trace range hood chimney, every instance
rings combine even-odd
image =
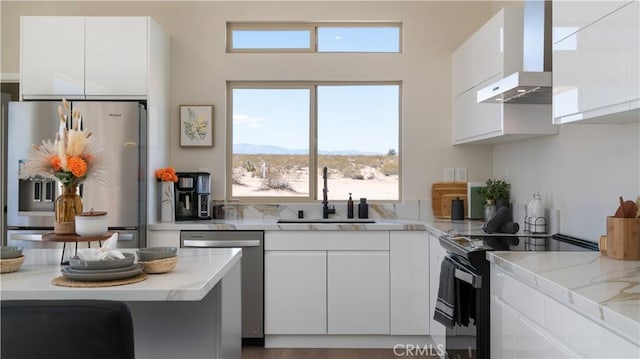
[[[538,104],[551,104],[552,98],[552,76],[551,72],[552,66],[551,1],[537,0],[528,0],[524,1],[523,38],[522,45],[523,57],[522,70],[509,75],[477,92],[477,102],[482,103],[515,103]],[[510,50],[505,48],[505,52]]]

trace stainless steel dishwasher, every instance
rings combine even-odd
[[[242,338],[243,345],[264,345],[264,277],[263,273],[264,267],[264,231],[241,231],[233,230],[227,231],[213,230],[209,231],[181,231],[180,238],[182,247],[215,248],[242,248],[241,264],[242,290]]]

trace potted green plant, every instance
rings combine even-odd
[[[485,206],[485,221],[489,220],[493,215],[497,208],[504,206],[509,207],[510,189],[510,184],[503,180],[491,179],[487,179],[485,188],[480,188],[479,193],[486,203]]]

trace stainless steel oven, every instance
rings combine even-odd
[[[241,266],[242,272],[242,345],[253,345],[264,346],[264,235],[264,231],[212,230],[210,231],[180,231],[181,247],[218,248],[242,248]]]

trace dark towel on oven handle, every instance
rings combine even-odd
[[[460,280],[456,280],[455,284],[456,288],[455,317],[455,322],[457,325],[467,327],[470,323],[470,319],[475,320],[475,289],[469,284]]]
[[[441,263],[441,268],[437,301],[434,312],[434,319],[449,328],[453,328],[455,321],[456,282],[455,277],[455,264],[446,256]]]

